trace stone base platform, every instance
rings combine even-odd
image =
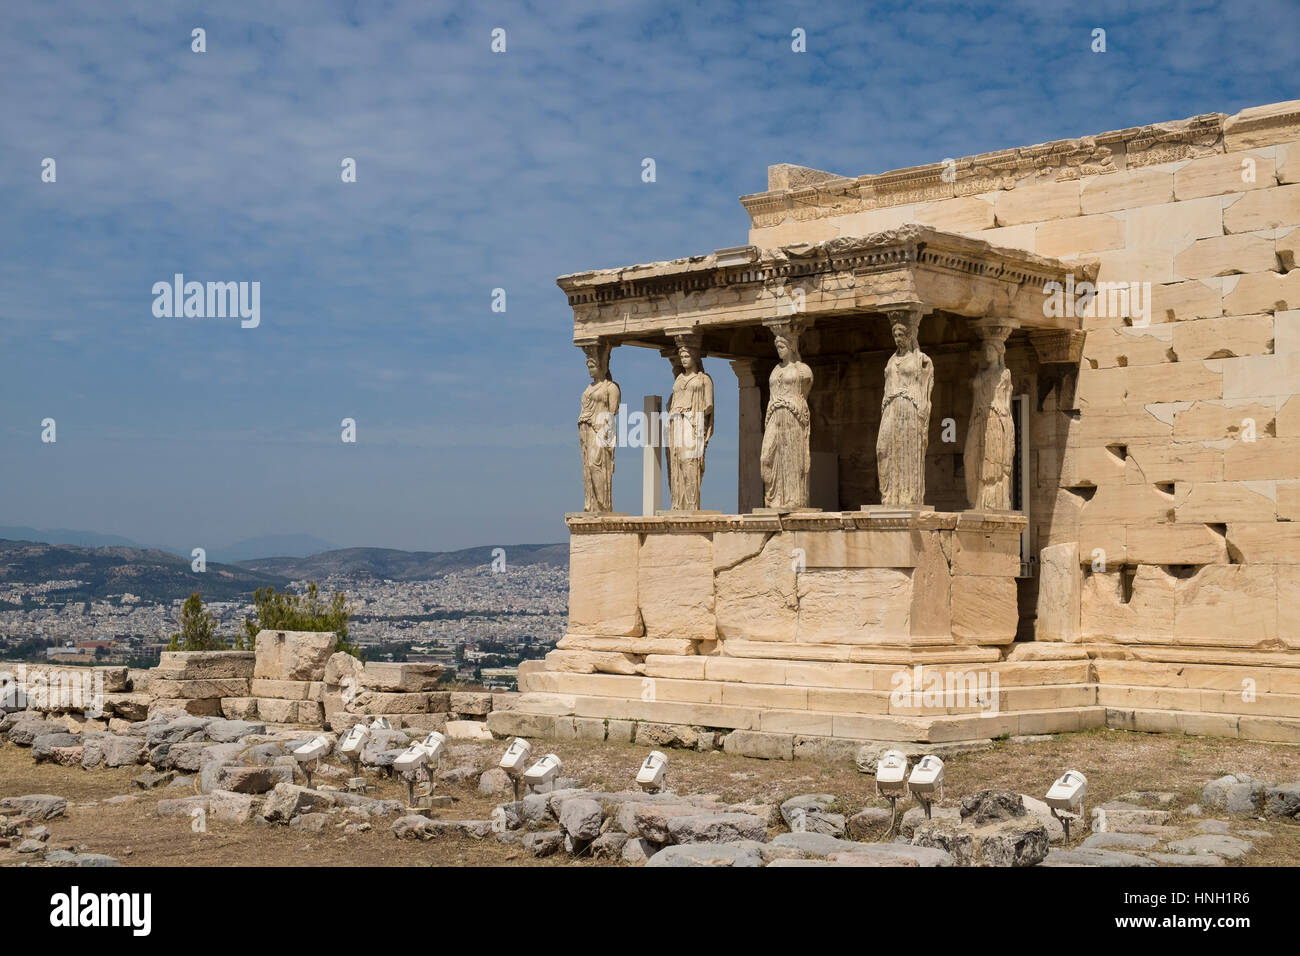
[[[1167,649],[1029,642],[1007,649],[962,647],[898,649],[895,661],[820,660],[692,655],[628,655],[612,666],[599,652],[557,650],[521,672],[521,695],[516,711],[488,719],[496,735],[535,735],[597,740],[634,740],[640,723],[679,725],[722,732],[728,750],[756,756],[842,755],[869,741],[932,743],[986,741],[1000,736],[1071,732],[1102,727],[1147,732],[1174,732],[1300,744],[1300,667],[1281,667],[1271,656],[1231,650],[1226,659],[1195,663],[1134,659],[1135,655],[1160,655]],[[1216,658],[1213,650],[1195,649],[1189,656]],[[624,673],[599,672],[611,666],[627,667]],[[862,647],[860,651],[880,657],[882,649]],[[776,653],[774,644],[751,641]]]

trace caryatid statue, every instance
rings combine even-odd
[[[769,400],[765,416],[761,455],[761,472],[764,488],[765,507],[783,510],[805,508],[809,504],[810,436],[810,414],[807,399],[813,380],[812,370],[801,361],[798,342],[800,328],[792,323],[773,327],[774,343],[780,362],[769,375]]]
[[[578,426],[583,470],[584,510],[591,513],[612,512],[612,487],[616,438],[615,422],[621,399],[620,389],[609,375],[609,347],[606,342],[583,346],[591,382],[583,392]]]
[[[682,374],[683,369],[678,349],[675,345],[670,348],[661,349],[660,354],[669,361],[672,371],[674,386],[677,378]],[[665,465],[669,491],[669,501],[672,502],[672,481],[673,477],[671,461],[671,447],[666,447],[665,452],[667,459]],[[667,425],[661,422],[659,428],[663,430],[657,433],[657,439],[662,447],[668,446],[671,438]]]
[[[892,310],[888,313],[896,350],[886,364],[880,423],[876,446],[878,473],[882,504],[890,506],[919,506],[923,503],[925,488],[925,462],[934,375],[933,364],[920,350],[917,338],[921,311],[916,309]]]
[[[1011,374],[1005,363],[1005,340],[1011,330],[1009,326],[979,325],[981,362],[973,381],[973,402],[964,451],[965,484],[970,508],[974,510],[1009,510],[1011,505],[1011,484],[1015,447],[1014,429],[1011,410],[1012,386]]]
[[[675,378],[667,415],[669,433],[667,444],[671,506],[672,510],[699,510],[707,444],[713,434],[714,418],[714,396],[712,379],[703,369],[698,337],[691,335],[675,335],[682,370]]]

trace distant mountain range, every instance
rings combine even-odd
[[[332,574],[375,577],[399,581],[434,579],[450,571],[492,565],[494,547],[484,546],[447,552],[416,552],[376,548],[353,548],[328,551],[303,558],[276,557],[237,562],[238,566],[254,571],[297,579],[320,579]],[[501,546],[506,565],[541,565],[568,567],[568,544],[522,544]]]
[[[335,548],[332,543],[308,534],[279,534],[248,538],[223,547],[206,549],[206,560],[231,563],[271,555],[303,557]],[[155,549],[169,552],[189,559],[193,546],[184,548],[163,544],[145,544],[122,536],[64,528],[40,529],[28,526],[0,526],[0,539],[16,540],[85,547],[115,546],[140,549]]]
[[[35,584],[51,581],[77,580],[82,584],[56,592],[59,600],[70,602],[101,600],[113,595],[132,594],[144,601],[168,603],[185,597],[197,590],[209,601],[228,601],[251,597],[252,591],[264,586],[284,587],[289,580],[274,574],[208,561],[204,573],[192,571],[190,560],[162,550],[115,546],[91,548],[26,541],[0,540],[0,584]]]
[[[205,573],[193,572],[188,551],[181,555],[166,550],[118,544],[114,536],[65,530],[64,536],[82,535],[84,539],[105,538],[114,541],[106,547],[3,538],[14,530],[39,533],[37,529],[0,527],[0,585],[76,579],[84,583],[73,589],[57,592],[60,599],[73,602],[99,600],[129,592],[143,601],[169,603],[199,590],[206,601],[250,600],[253,590],[269,585],[281,590],[293,580],[321,580],[332,574],[405,581],[436,579],[451,571],[492,565],[494,545],[444,552],[414,552],[377,548],[357,548],[330,550],[304,557],[288,555],[224,563],[208,553]],[[522,544],[502,546],[506,565],[542,565],[568,567],[568,544]],[[304,544],[311,537],[294,535],[249,540]]]

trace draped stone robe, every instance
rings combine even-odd
[[[702,371],[678,375],[675,380],[668,412],[669,439],[668,444],[668,457],[671,506],[673,510],[699,510],[702,480],[705,466],[705,451],[712,426],[713,412],[713,385],[711,377]]]
[[[769,401],[766,412],[761,453],[761,470],[764,487],[764,503],[766,507],[782,509],[807,507],[809,502],[808,481],[810,466],[810,415],[807,396],[811,388],[813,377],[811,369],[803,362],[792,362],[787,365],[776,365],[769,378]]]
[[[877,440],[877,464],[882,503],[886,505],[909,506],[923,504],[925,488],[925,463],[934,373],[932,361],[917,349],[902,354],[894,353],[887,362],[881,420]]]
[[[1012,389],[1011,373],[1008,369],[996,365],[979,369],[973,387],[973,404],[964,453],[965,482],[970,508],[976,510],[1009,510],[1011,505],[1011,483],[1015,444],[1011,407]]]
[[[578,426],[583,470],[584,510],[588,512],[612,512],[612,483],[614,472],[615,420],[621,399],[620,389],[610,378],[587,385],[582,395]]]

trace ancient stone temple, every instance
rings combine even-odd
[[[521,707],[496,728],[624,738],[632,721],[649,721],[729,731],[728,750],[784,757],[882,740],[949,742],[1107,726],[1300,742],[1300,353],[1300,100],[852,178],[787,164],[769,167],[768,191],[741,198],[753,221],[747,244],[687,258],[561,277],[592,382],[581,402],[584,511],[572,513],[569,630],[546,660],[520,668]],[[658,349],[673,389],[661,430],[672,507],[639,515],[616,513],[607,491],[615,460],[635,468],[644,450],[612,446],[619,347]],[[709,451],[715,387],[739,389],[739,461],[723,461]],[[706,466],[737,475],[734,513],[700,511],[699,485]]]

